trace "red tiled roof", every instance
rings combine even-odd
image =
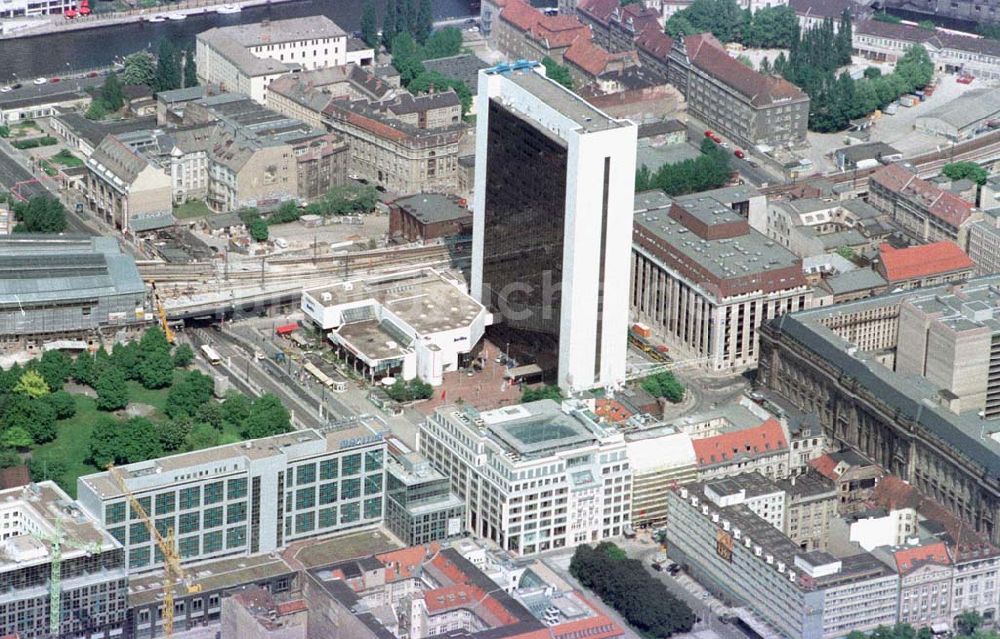
[[[665,33],[660,28],[646,28],[636,37],[635,42],[637,48],[646,52],[651,56],[661,60],[665,60],[673,46],[673,39]]]
[[[470,608],[476,606],[485,594],[482,590],[473,585],[461,584],[455,584],[448,586],[424,591],[423,595],[426,607],[431,614],[437,613],[448,609],[461,608]]]
[[[835,470],[838,464],[839,463],[830,456],[831,455],[825,454],[808,462],[815,470],[827,478],[835,481],[839,479],[839,475]]]
[[[587,38],[577,38],[564,54],[564,59],[592,75],[597,76],[604,72],[612,56],[609,52],[594,44]]]
[[[980,557],[996,554],[997,550],[984,537],[977,533],[972,525],[966,523],[940,503],[922,495],[917,489],[896,476],[887,475],[878,482],[869,500],[870,504],[890,510],[906,508],[915,509],[922,518],[938,523],[946,530],[951,539],[949,543],[953,543],[952,549],[956,562],[968,557]]]
[[[504,8],[500,11],[500,18],[508,22],[523,31],[531,30],[545,15],[523,0],[509,0]]]
[[[941,241],[925,245],[920,245],[897,249],[888,244],[881,244],[880,251],[881,271],[890,283],[949,273],[973,268],[973,261],[960,247],[949,241]]]
[[[549,48],[565,47],[581,40],[589,41],[591,34],[589,29],[574,16],[543,16],[531,29],[531,34],[535,39],[544,41]]]
[[[745,97],[755,106],[764,106],[783,99],[798,99],[807,97],[800,89],[783,79],[762,74],[750,68],[730,56],[716,38],[708,32],[686,37],[684,41],[688,56],[694,66],[714,77]]]
[[[889,164],[872,174],[871,179],[887,190],[917,202],[925,208],[929,214],[957,228],[971,216],[973,205],[953,193],[941,190],[933,184],[916,176],[899,164]]]
[[[705,465],[727,461],[740,454],[751,455],[774,452],[787,448],[787,443],[780,424],[776,419],[772,418],[755,427],[729,432],[712,437],[697,439],[692,442],[699,464]]]
[[[943,565],[949,565],[951,562],[946,545],[942,541],[923,546],[908,548],[894,552],[898,573],[904,575],[921,566],[928,563]]]
[[[440,545],[435,542],[426,546],[413,546],[377,555],[376,559],[386,565],[386,581],[390,582],[411,577],[414,570],[419,567],[428,555],[436,554],[440,549]]]
[[[609,617],[601,614],[560,624],[551,629],[553,639],[574,639],[578,637],[584,637],[588,639],[614,639],[624,635],[623,629]]]
[[[619,6],[619,0],[581,0],[577,6],[577,10],[588,15],[600,23],[607,25],[612,14]]]

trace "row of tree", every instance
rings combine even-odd
[[[401,379],[397,379],[394,384],[388,387],[386,391],[390,398],[398,402],[408,402],[430,398],[433,393],[433,388],[430,384],[423,381],[418,378],[414,378],[407,382]]]
[[[605,602],[616,610],[645,637],[666,638],[675,634],[689,632],[697,619],[688,605],[673,595],[664,584],[652,577],[644,568],[639,560],[627,558],[622,550],[610,542],[602,542],[593,548],[584,544],[577,547],[570,564],[570,572],[584,586],[594,591]]]
[[[644,165],[636,173],[636,191],[659,189],[672,196],[676,196],[718,188],[725,184],[731,175],[729,155],[727,151],[706,137],[701,144],[701,155],[697,158],[685,160],[681,162],[663,165],[654,172]]]
[[[434,32],[422,45],[412,34],[405,32],[396,34],[391,42],[392,64],[400,74],[401,84],[413,94],[442,92],[454,89],[461,102],[463,116],[467,115],[472,103],[472,92],[461,80],[447,77],[438,72],[426,71],[422,61],[432,59],[456,55],[461,52],[462,42],[461,30],[451,27]]]
[[[61,233],[67,228],[66,210],[62,202],[51,196],[35,196],[24,202],[15,202],[13,208],[17,222],[13,232],[42,233]]]
[[[395,39],[399,34],[410,34],[419,44],[424,44],[431,36],[433,29],[433,9],[432,0],[387,0],[382,21],[381,38],[377,29],[378,17],[374,0],[365,0],[362,10],[361,25],[361,37],[370,46],[377,50],[381,44],[390,50]]]
[[[912,45],[897,63],[894,72],[883,76],[876,68],[868,68],[863,79],[855,80],[845,71],[836,76],[833,69],[822,67],[816,60],[805,57],[796,62],[791,56],[787,63],[779,57],[775,62],[774,70],[802,88],[810,97],[809,128],[814,131],[827,132],[844,130],[852,119],[859,118],[886,106],[901,96],[910,93],[927,85],[933,77],[934,67],[925,49],[919,45]]]
[[[221,403],[213,401],[213,382],[210,377],[197,371],[189,371],[170,390],[166,408],[167,420],[157,422],[144,416],[120,420],[108,415],[101,416],[95,424],[89,442],[90,461],[98,468],[104,468],[110,463],[121,464],[138,462],[170,454],[220,445],[223,432],[228,428],[237,432],[244,438],[266,437],[291,431],[290,415],[275,395],[267,394],[255,399],[233,392]]]
[[[542,59],[542,63],[546,71],[546,76],[551,79],[559,83],[570,90],[574,90],[574,83],[571,75],[567,67],[558,63],[550,57],[546,56]]]
[[[695,0],[688,7],[673,14],[666,23],[666,32],[674,37],[710,32],[724,43],[737,42],[749,47],[762,48],[789,48],[799,37],[799,22],[794,10],[787,6],[764,7],[754,12],[742,9],[735,0]],[[849,31],[847,36],[842,36],[838,46],[850,51]]]
[[[847,639],[932,639],[937,636],[929,627],[922,627],[918,629],[907,623],[898,623],[891,626],[878,626],[868,634],[858,631],[853,631],[847,634]],[[959,614],[955,619],[955,629],[957,637],[971,639],[998,639],[999,635],[994,631],[983,630],[983,618],[977,611],[966,611]]]

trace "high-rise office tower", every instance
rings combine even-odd
[[[472,273],[472,292],[494,315],[493,340],[522,363],[534,361],[566,390],[614,385],[624,381],[627,343],[629,256],[631,245],[637,128],[632,122],[613,119],[546,76],[541,65],[524,62],[482,70],[479,75]]]

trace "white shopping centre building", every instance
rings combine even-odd
[[[468,295],[462,285],[447,278],[433,269],[420,270],[355,280],[304,291],[301,306],[307,317],[327,334],[329,339],[361,371],[371,379],[395,376],[407,380],[417,377],[433,385],[440,385],[443,373],[463,368],[493,316],[478,302]]]

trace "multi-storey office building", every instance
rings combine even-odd
[[[553,371],[560,387],[577,389],[618,384],[624,380],[628,314],[627,290],[620,284],[628,279],[628,247],[631,233],[637,130],[631,122],[615,120],[544,75],[541,66],[517,64],[480,71],[476,145],[472,278],[472,292],[499,320],[501,340],[510,343],[510,354],[521,360],[530,354],[544,371]]]
[[[621,535],[630,520],[631,474],[623,435],[598,423],[593,414],[580,405],[544,400],[480,413],[469,407],[441,406],[421,426],[418,445],[435,467],[450,478],[453,490],[466,502],[466,529],[499,544],[503,549],[525,555]]]
[[[463,501],[452,492],[449,479],[435,469],[425,457],[418,452],[408,451],[392,456],[387,460],[385,526],[407,546],[419,545],[442,540],[462,534],[465,522]]]
[[[674,39],[668,62],[668,79],[684,96],[692,114],[727,137],[739,144],[749,147],[762,144],[772,146],[789,146],[805,142],[810,100],[805,93],[784,79],[759,73],[731,57],[715,37],[706,33]]]
[[[348,52],[348,35],[327,17],[321,15],[209,29],[196,36],[196,50],[198,77],[202,84],[219,85],[223,90],[244,93],[260,104],[265,104],[268,84],[282,75],[301,69],[310,70],[341,65],[362,58],[370,62],[375,52]]]
[[[804,277],[800,258],[749,226],[746,215],[706,193],[673,199],[658,190],[636,194],[630,294],[630,306],[635,319],[649,324],[658,335],[690,357],[715,370],[752,367],[757,359],[757,329],[769,318],[808,307],[813,295]]]
[[[385,477],[385,442],[375,429],[364,420],[324,433],[305,430],[126,465],[115,469],[161,531],[173,528],[182,562],[273,551],[296,539],[379,524],[382,520]],[[78,502],[126,547],[128,572],[136,573],[160,567],[162,559],[146,527],[109,471],[78,478]]]
[[[979,408],[969,409],[956,393],[944,387],[943,379],[906,374],[894,369],[903,366],[915,344],[896,328],[902,326],[900,304],[955,295],[964,319],[956,317],[960,324],[982,312],[988,319],[997,305],[997,277],[973,279],[961,286],[946,286],[902,292],[781,317],[762,327],[758,382],[799,408],[816,414],[827,436],[841,445],[853,449],[942,504],[995,544],[1000,538],[1000,446],[994,436],[1000,429],[996,420],[979,414]],[[947,349],[928,353],[943,360],[932,364],[946,370]],[[987,375],[986,363],[977,375]]]
[[[128,582],[121,545],[85,513],[81,512],[66,494],[51,481],[0,491],[0,586],[5,594],[0,599],[0,634],[25,639],[59,637],[63,639],[122,636],[127,606]],[[52,539],[61,539],[61,568],[59,621],[56,635],[51,634]]]
[[[856,630],[864,632],[880,625],[895,623],[897,615],[898,575],[868,552],[838,559],[822,551],[804,551],[784,534],[741,503],[732,504],[708,490],[706,485],[694,484],[669,491],[666,496],[670,516],[667,520],[666,537],[669,557],[688,566],[691,574],[714,591],[749,607],[783,636],[811,639],[832,639]]]
[[[899,164],[890,164],[876,171],[869,180],[869,203],[882,212],[890,216],[903,232],[917,242],[924,243],[947,240],[965,246],[968,227],[971,223],[982,219],[982,214],[971,204],[954,194],[940,189],[933,184],[920,178]]]

